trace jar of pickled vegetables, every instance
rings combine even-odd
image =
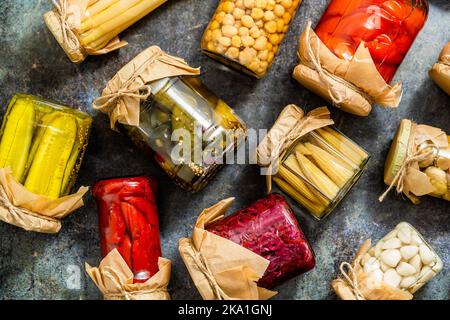
[[[315,29],[316,34],[329,49],[338,57],[347,60],[351,60],[359,46],[362,42],[368,48],[378,71],[387,83],[391,82],[399,66],[405,57],[413,42],[426,21],[428,13],[428,0],[350,0],[332,0]]]
[[[152,95],[142,103],[140,109],[140,122],[138,126],[123,125],[119,126],[137,145],[153,153],[156,161],[177,184],[190,191],[198,191],[203,188],[222,165],[224,156],[228,151],[233,150],[245,138],[245,126],[242,121],[226,103],[208,90],[198,78],[190,77],[171,77],[150,83]],[[175,148],[179,148],[180,152],[174,152]],[[175,142],[173,138],[178,137]]]
[[[272,194],[225,218],[207,226],[206,230],[221,237],[225,238],[238,244],[270,261],[270,263],[263,276],[258,282],[258,286],[271,289],[278,285],[314,268],[315,264],[315,258],[314,253],[298,223],[292,210],[282,195]]]
[[[221,62],[226,65],[257,78],[263,77],[271,66],[278,51],[279,47],[302,0],[221,0],[217,9],[202,38],[201,45],[202,51],[207,55]]]
[[[258,155],[263,158],[270,159],[277,169],[271,169],[269,175],[278,186],[319,220],[330,214],[358,180],[367,164],[369,159],[368,153],[355,143],[331,125],[333,121],[329,118],[329,110],[324,107],[315,109],[306,115],[300,108],[294,105],[289,105],[284,109],[267,135],[258,147]],[[267,155],[271,150],[279,150],[279,153]],[[260,165],[263,160],[259,159]]]
[[[10,168],[15,179],[20,183],[24,185],[27,190],[35,194],[45,196],[52,199],[56,199],[69,194],[75,182],[87,144],[92,120],[90,116],[84,113],[31,95],[17,94],[13,98],[4,117],[0,133],[0,168]]]
[[[145,282],[158,272],[158,260],[161,256],[161,249],[157,208],[156,201],[156,181],[148,177],[130,177],[104,180],[97,182],[93,188],[93,194],[96,200],[99,213],[99,224],[102,254],[105,258],[112,250],[117,249],[122,257],[134,274],[134,282],[141,283]]]

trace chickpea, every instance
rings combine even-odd
[[[250,33],[251,37],[253,37],[255,39],[259,38],[262,35],[260,29],[256,26],[251,29],[250,28]]]
[[[244,14],[245,16],[245,11],[239,8],[235,8],[233,12],[233,16],[236,20],[240,20],[241,19]]]
[[[214,51],[215,51],[220,54],[224,54],[226,52],[227,48],[221,44],[220,43],[215,47]]]
[[[283,18],[282,16],[284,22],[286,25],[290,23],[292,17],[290,13],[286,12],[283,16]]]
[[[211,41],[212,37],[212,32],[209,28],[205,33],[204,38],[205,41],[207,42]]]
[[[235,2],[235,6],[240,9],[244,9],[245,7],[243,1],[244,0],[238,0]]]
[[[240,52],[239,57],[239,61],[242,65],[246,65],[250,64],[253,59],[255,58],[255,54],[253,54],[254,49],[248,48],[247,48]]]
[[[273,45],[269,42],[266,47],[268,51],[271,51],[273,49]]]
[[[249,69],[256,73],[257,73],[257,72],[260,67],[260,63],[259,59],[253,59],[248,66]]]
[[[220,23],[216,20],[215,20],[211,22],[210,27],[211,30],[219,29],[220,27]]]
[[[222,24],[225,25],[234,25],[235,21],[234,16],[230,14],[226,14],[223,19]]]
[[[222,10],[227,13],[232,13],[235,8],[235,4],[231,1],[228,1],[224,3],[223,4]]]
[[[215,19],[218,23],[222,23],[223,20],[226,14],[225,12],[221,11],[216,15]]]
[[[250,35],[248,34],[250,33],[248,28],[246,27],[240,27],[238,33],[239,31],[239,34],[241,37],[246,36]]]
[[[255,0],[244,0],[244,4],[245,8],[249,9],[253,9],[255,6]]]
[[[222,34],[227,37],[230,38],[238,34],[238,30],[235,26],[229,25],[224,25],[222,28]]]
[[[276,24],[277,33],[278,32],[280,33],[283,32],[283,29],[285,26],[283,19],[277,19]]]
[[[293,3],[293,1],[291,0],[282,0],[281,3],[282,6],[286,9],[288,9],[292,7]]]
[[[274,9],[276,4],[275,0],[267,0],[267,3],[266,10],[272,10]]]
[[[241,46],[242,40],[241,42],[241,37],[240,37],[237,35],[236,35],[232,37],[231,41],[231,45],[234,47],[239,48]]]
[[[271,34],[269,37],[269,39],[270,43],[274,45],[278,45],[280,42],[280,36],[277,34]]]
[[[247,47],[252,47],[254,45],[255,41],[253,37],[249,36],[245,36],[241,38],[242,42],[243,45]]]
[[[263,20],[257,20],[255,23],[258,28],[262,28],[264,25],[264,24]]]
[[[252,17],[248,15],[243,15],[241,19],[242,25],[249,28],[253,27],[255,23]]]
[[[211,41],[207,43],[207,49],[210,51],[215,51],[215,47],[213,42]]]
[[[262,61],[263,61],[267,60],[269,52],[268,50],[261,50],[263,51],[259,51],[257,55],[258,58]]]
[[[269,10],[264,13],[264,21],[270,21],[275,19],[275,15],[274,12]]]
[[[232,47],[231,47],[226,51],[225,55],[232,59],[237,59],[239,57],[239,53],[240,53],[238,48]]]
[[[257,39],[256,40],[254,45],[253,48],[259,51],[266,49],[267,43],[267,38],[263,36],[262,36]]]
[[[222,36],[221,30],[220,29],[216,29],[212,31],[212,33],[211,38],[213,42],[217,42]]]
[[[274,21],[270,21],[268,22],[264,25],[264,29],[269,33],[275,33],[277,30],[277,23]]]
[[[272,50],[271,52],[269,52],[267,60],[268,63],[272,63],[272,62],[274,58],[274,54]]]
[[[262,70],[258,72],[260,73],[264,73],[268,68],[268,62],[266,61],[261,61],[260,63],[260,67]]]
[[[253,8],[252,10],[251,17],[255,20],[259,20],[263,18],[264,16],[264,11],[262,9],[258,8]]]
[[[257,0],[255,1],[255,5],[258,9],[259,8],[263,9],[266,8],[267,4],[267,0]]]
[[[279,16],[277,17],[281,17],[283,16],[285,12],[285,8],[281,5],[277,4],[278,5],[275,5],[274,11],[275,15]]]
[[[231,46],[231,39],[227,37],[224,36],[219,38],[219,43],[225,47],[227,47]]]

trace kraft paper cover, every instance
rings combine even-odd
[[[139,117],[141,100],[147,99],[151,93],[151,88],[147,85],[154,81],[169,77],[189,75],[198,75],[200,72],[199,68],[191,68],[183,59],[169,55],[156,46],[152,46],[142,52],[121,69],[108,83],[107,87],[103,91],[102,96],[94,101],[93,107],[110,116],[110,124],[112,129],[115,129],[117,121],[118,123],[134,126],[139,126]],[[142,95],[142,91],[147,92]]]
[[[382,281],[378,282],[364,272],[361,263],[362,258],[371,249],[371,240],[367,239],[363,244],[358,251],[351,265],[352,271],[347,273],[348,279],[346,277],[338,278],[332,281],[331,285],[337,296],[343,300],[410,300],[413,298],[412,294],[407,291],[395,288]]]
[[[22,228],[28,231],[32,231],[44,233],[58,233],[61,227],[61,219],[62,219],[77,209],[83,206],[83,195],[88,191],[88,187],[81,187],[76,193],[56,199],[51,199],[45,196],[38,195],[30,192],[13,177],[11,169],[0,168],[0,220]]]
[[[439,60],[432,68],[429,72],[430,77],[448,94],[450,95],[450,42],[445,46],[440,55]]]
[[[103,295],[105,300],[170,300],[170,296],[167,290],[170,281],[171,273],[171,264],[170,260],[160,257],[158,261],[159,271],[144,283],[133,283],[133,273],[117,249],[114,249],[101,261],[99,267],[92,267],[86,263],[85,265],[86,271]]]
[[[266,259],[239,245],[229,240],[204,230],[207,225],[222,219],[235,198],[228,198],[207,209],[203,210],[198,219],[191,238],[184,238],[179,241],[179,251],[193,281],[204,300],[264,300],[272,298],[277,293],[257,286],[257,282],[264,274],[270,262]]]
[[[294,71],[293,77],[308,86],[312,90],[318,93],[334,103],[345,111],[359,115],[369,115],[372,103],[376,103],[386,107],[398,107],[402,93],[401,84],[395,84],[393,87],[386,83],[376,68],[368,48],[361,43],[351,61],[339,58],[331,52],[315,33],[311,27],[310,23],[300,37],[298,55],[300,64]]]
[[[266,178],[268,192],[271,192],[271,176],[275,174],[278,168],[279,162],[287,151],[302,137],[311,132],[317,129],[334,124],[334,122],[330,117],[330,111],[325,107],[316,108],[307,114],[300,108],[294,104],[290,104],[284,108],[268,133],[257,147],[258,164],[263,167],[267,167],[268,171]]]
[[[90,0],[60,0],[58,4],[60,8],[65,9],[66,22],[62,21],[60,13],[56,7],[51,11],[47,12],[44,16],[44,20],[47,26],[52,33],[59,44],[66,53],[72,62],[77,63],[83,62],[88,55],[102,55],[121,48],[127,45],[128,43],[124,41],[120,41],[118,37],[113,38],[106,46],[98,50],[82,46],[77,37],[77,31],[80,28],[82,19],[85,15],[87,9],[89,5]],[[68,36],[63,36],[65,31]]]
[[[449,147],[447,136],[445,132],[438,128],[426,125],[413,123],[408,151],[408,157],[418,151],[418,147],[423,143],[427,142],[431,142],[440,149],[445,149]],[[429,194],[435,191],[435,187],[433,186],[429,177],[425,173],[420,170],[418,162],[413,162],[407,169],[404,181],[403,193],[408,196],[411,193],[416,196],[421,196]]]

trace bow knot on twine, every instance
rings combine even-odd
[[[359,288],[359,286],[356,272],[354,268],[350,263],[346,262],[342,262],[339,269],[343,277],[343,281],[350,287],[352,292],[357,300],[365,300],[365,299]]]
[[[108,108],[115,105],[118,100],[124,97],[134,98],[140,101],[145,101],[150,97],[151,93],[151,86],[145,84],[135,89],[117,88],[119,89],[109,94],[103,95],[95,99],[93,103],[94,108],[101,110]]]
[[[201,252],[197,251],[196,251],[193,246],[193,252],[189,251],[189,255],[194,261],[196,265],[202,273],[206,278],[209,283],[210,287],[213,289],[214,293],[218,300],[223,300],[227,298],[227,296],[223,290],[219,285],[217,282],[208,265],[207,260]]]
[[[104,300],[138,300],[137,298],[140,296],[150,294],[162,292],[163,293],[167,293],[167,288],[160,288],[143,290],[135,291],[129,291],[125,290],[119,280],[114,276],[115,272],[112,267],[103,267],[102,274],[110,280],[115,288],[119,292],[104,293]]]
[[[436,158],[439,153],[439,147],[432,142],[425,148],[419,148],[412,154],[407,157],[400,168],[389,186],[385,192],[379,197],[379,201],[383,202],[385,198],[395,185],[396,186],[396,190],[398,194],[402,193],[404,189],[405,179],[408,170],[414,163],[426,160],[433,156]],[[428,149],[428,150],[424,152],[424,149]]]
[[[82,47],[76,34],[71,26],[68,21],[69,16],[67,0],[61,0],[57,1],[55,0],[51,0],[56,10],[56,14],[59,20],[61,25],[61,29],[64,41],[72,50],[76,50],[82,48]]]
[[[348,87],[359,94],[371,104],[373,103],[373,99],[365,92],[356,86],[349,82],[335,75],[322,67],[320,55],[321,39],[316,35],[316,48],[315,53],[312,47],[310,33],[312,23],[309,20],[306,30],[306,36],[305,41],[307,54],[310,61],[303,61],[299,53],[298,52],[298,57],[301,62],[311,68],[317,71],[318,74],[321,81],[327,86],[327,90],[333,104],[334,105],[339,108],[344,101],[345,97],[341,94],[341,90],[337,90],[332,80],[333,80],[343,85]]]

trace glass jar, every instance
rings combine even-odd
[[[88,141],[92,119],[88,114],[33,96],[22,94],[16,94],[11,101],[4,117],[0,133],[0,168],[11,168],[13,175],[17,181],[25,186],[28,191],[55,199],[69,194],[75,182]]]
[[[206,229],[210,232],[234,242],[259,255],[270,261],[269,265],[264,275],[258,282],[258,286],[270,289],[288,280],[314,268],[315,264],[315,256],[290,207],[282,195],[272,194],[259,200],[248,207],[240,210],[232,215],[210,225]]]
[[[185,76],[168,78],[151,83],[152,93],[148,100],[141,104],[139,126],[122,125],[121,127],[126,134],[131,137],[135,144],[148,151],[153,151],[157,162],[177,184],[189,191],[198,191],[206,185],[223,163],[223,157],[229,151],[234,150],[245,137],[246,126],[242,121],[226,103],[208,90],[198,78]]]
[[[145,282],[158,272],[158,260],[161,255],[161,249],[156,199],[157,185],[154,179],[147,177],[132,177],[103,180],[96,183],[93,188],[93,194],[96,200],[99,216],[99,224],[102,254],[104,258],[112,250],[117,249],[134,274],[134,282]]]
[[[396,228],[384,237],[365,254],[361,262],[364,272],[375,279],[386,283],[395,288],[409,291],[410,293],[414,293],[434,277],[438,273],[443,269],[443,263],[437,254],[424,238],[413,226],[406,222],[402,222],[396,226]]]
[[[290,148],[281,161],[277,174],[273,179],[278,186],[311,213],[316,218],[321,219],[331,213],[359,179],[370,158],[367,152],[334,128],[330,127],[324,127],[311,132],[301,138]]]
[[[221,0],[219,5],[203,36],[201,43],[201,48],[204,53],[226,65],[257,78],[263,77],[271,66],[278,51],[279,47],[300,4],[302,0]]]
[[[387,83],[391,82],[399,66],[403,60],[416,37],[424,25],[428,14],[428,0],[423,0],[332,0],[316,28],[315,32],[325,45],[337,56],[342,59],[351,60],[361,42],[369,49],[377,69]]]

